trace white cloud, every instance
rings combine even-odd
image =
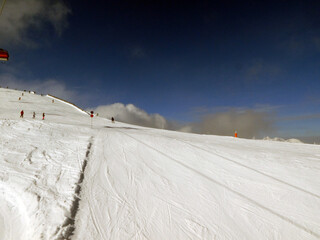
[[[52,25],[57,34],[61,34],[61,33],[67,25],[67,21],[66,20],[67,16],[71,11],[62,1],[42,0],[8,0],[0,17],[0,45],[12,44],[28,46],[34,46],[35,44],[34,39],[28,34],[28,30],[40,30],[48,24]]]
[[[99,116],[105,117],[110,119],[112,117],[119,121],[142,126],[157,128],[163,129],[168,127],[167,120],[162,116],[158,114],[148,114],[143,110],[137,107],[132,104],[125,105],[121,103],[117,103],[103,106],[98,106],[95,110],[95,112],[99,113]]]
[[[7,87],[7,86],[12,89],[24,90],[28,90],[34,91],[40,94],[50,94],[70,101],[75,99],[77,95],[76,92],[68,90],[65,84],[62,82],[55,79],[36,80],[30,81],[26,81],[22,79],[19,79],[14,76],[10,74],[3,74],[1,75],[0,76],[0,86],[3,87]]]

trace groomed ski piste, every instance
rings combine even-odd
[[[91,240],[108,239],[120,240],[125,239],[177,240],[196,239],[260,239],[320,239],[320,145],[252,140],[229,137],[191,134],[136,126],[118,122],[113,123],[108,119],[94,117],[91,124],[90,116],[76,107],[58,99],[52,102],[53,97],[15,90],[0,88],[0,240],[75,239]],[[24,110],[24,117],[20,118],[20,110]],[[36,112],[36,119],[32,118],[32,112]],[[42,121],[42,113],[47,114]]]

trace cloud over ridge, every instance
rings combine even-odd
[[[102,106],[99,106],[94,110],[99,113],[100,116],[108,118],[115,117],[117,121],[118,120],[124,122],[137,125],[162,129],[167,128],[167,120],[162,116],[158,114],[149,114],[143,110],[137,107],[132,104],[129,104],[125,105],[121,103],[114,103],[114,104]]]
[[[94,110],[99,113],[99,116],[108,118],[115,117],[116,120],[123,122],[142,126],[186,132],[203,134],[222,135],[226,135],[228,136],[233,135],[234,131],[238,131],[239,136],[247,138],[258,137],[263,137],[265,133],[271,133],[274,129],[274,119],[272,113],[249,109],[229,109],[222,112],[207,114],[201,117],[199,121],[183,124],[176,122],[167,120],[167,119],[159,114],[150,114],[132,104],[125,105],[121,103],[110,104],[112,105],[99,106]]]
[[[12,89],[24,90],[28,90],[34,91],[40,94],[50,94],[70,101],[76,99],[77,95],[77,93],[71,90],[68,90],[67,86],[62,82],[55,79],[51,79],[37,80],[26,81],[22,79],[17,78],[14,76],[10,74],[0,74],[0,86],[3,87],[7,87],[7,86]]]
[[[231,110],[206,115],[198,122],[192,124],[192,132],[202,133],[203,134],[226,135],[232,135],[236,130],[239,134],[239,136],[246,138],[258,137],[262,137],[266,133],[272,132],[274,129],[274,121],[273,114],[268,112],[261,112],[256,110],[250,109],[241,110],[233,109],[229,109]]]

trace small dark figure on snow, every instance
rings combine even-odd
[[[113,116],[111,119],[112,123],[115,123],[115,120]]]
[[[42,120],[46,119],[45,118],[45,113],[43,113],[43,117]]]
[[[23,109],[20,113],[20,118],[23,118],[24,113]]]
[[[54,99],[52,99],[52,103],[54,103]]]
[[[21,99],[21,97],[19,97],[19,102]]]
[[[36,114],[37,113],[33,112],[33,119],[35,119]]]

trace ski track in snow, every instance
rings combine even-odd
[[[57,238],[60,239],[70,239],[73,234],[74,234],[75,226],[74,227],[75,222],[75,218],[77,213],[79,209],[79,202],[81,198],[81,185],[83,181],[84,177],[84,173],[87,165],[88,160],[89,162],[89,157],[91,150],[92,145],[94,140],[93,141],[93,137],[91,137],[88,144],[85,158],[82,165],[81,169],[81,173],[78,180],[76,188],[75,187],[74,197],[70,210],[70,214],[62,225],[62,226],[57,229],[56,236],[61,229],[65,230],[59,234],[61,235]]]
[[[266,177],[293,188],[320,199],[320,197],[319,195],[306,190],[287,182],[270,175],[248,166],[239,162],[226,157],[220,154],[212,152],[200,147],[182,140],[178,140],[189,145],[195,148],[199,149],[215,156],[218,156],[225,160],[233,163],[240,166],[253,171]]]
[[[0,88],[0,240],[25,240],[70,239],[74,240],[139,239],[161,240],[166,239],[310,239],[320,239],[320,179],[320,147],[311,145],[260,141],[181,133],[147,128],[120,123],[111,123],[108,119],[94,118],[92,129],[90,117],[77,107],[60,99],[53,102],[51,97]],[[23,108],[26,116],[22,119],[18,116]],[[41,120],[42,112],[46,112],[46,120]],[[32,114],[35,110],[37,119],[32,119]]]
[[[122,132],[124,134],[134,139],[138,142],[150,148],[159,153],[167,158],[188,169],[209,180],[226,189],[234,194],[239,196],[250,202],[263,209],[277,216],[283,220],[288,222],[299,228],[304,231],[320,239],[320,234],[316,233],[300,224],[278,213],[273,210],[266,207],[252,199],[251,199],[244,195],[234,190],[212,178],[185,164],[180,161],[175,159],[163,152],[136,138],[129,134]],[[228,161],[230,161],[241,166],[249,169],[262,175],[272,179],[273,180],[280,182],[296,189],[316,197],[319,198],[319,196],[317,195],[304,190],[285,182],[278,179],[265,174],[261,172],[234,161],[221,156],[222,155],[214,154],[217,155],[223,158]],[[202,148],[196,147],[200,149]]]
[[[110,129],[106,133],[100,132],[99,142],[103,142],[102,146],[96,146],[96,150],[101,148],[104,153],[97,156],[103,156],[103,161],[98,161],[96,167],[93,159],[91,168],[94,173],[94,179],[99,179],[99,181],[88,182],[85,188],[90,191],[90,195],[91,201],[89,205],[90,213],[90,218],[93,222],[92,226],[94,230],[91,230],[90,224],[86,226],[87,232],[96,232],[95,239],[126,239],[130,238],[137,239],[164,239],[155,235],[148,236],[148,225],[153,221],[144,219],[133,218],[132,223],[136,230],[129,236],[119,232],[119,228],[123,223],[123,216],[144,216],[143,210],[139,209],[139,204],[135,201],[130,200],[130,195],[141,187],[141,183],[136,179],[137,174],[132,173],[134,167],[127,156],[127,150],[125,146],[120,147],[115,153],[110,153],[116,144],[112,136],[118,135],[127,136],[143,146],[150,149],[158,154],[164,156],[160,159],[169,159],[182,167],[215,184],[242,199],[241,204],[236,204],[249,214],[253,214],[260,218],[265,219],[263,211],[267,212],[282,221],[295,227],[298,232],[303,231],[310,236],[305,239],[320,238],[320,236],[317,231],[313,230],[314,226],[308,228],[304,224],[292,219],[263,204],[258,201],[247,196],[231,187],[184,163],[174,158],[163,151],[159,150],[159,146],[155,147],[136,137],[117,128]],[[173,239],[177,238],[182,239],[188,238],[195,239],[212,239],[215,235],[214,231],[193,218],[197,218],[187,207],[182,205],[176,201],[167,201],[165,197],[158,193],[154,193],[153,199],[156,198],[165,204],[166,213],[167,217],[163,218],[183,233],[184,237],[177,235],[168,239]],[[152,175],[160,178],[161,185],[168,189],[172,188],[175,184],[151,166],[155,160],[151,159],[147,161],[140,162]],[[122,174],[116,173],[122,179],[126,179],[128,187],[124,189],[114,182],[112,171],[109,165],[113,166],[114,162],[110,159],[110,155],[117,159],[117,164],[122,166]],[[291,187],[288,183],[269,176],[255,169],[246,169],[254,172],[254,176],[258,174],[268,179],[281,184],[286,188]],[[96,202],[97,199],[104,198],[104,196],[112,196],[113,203],[106,206],[107,210],[104,216],[99,203],[104,201],[109,202],[107,199]],[[174,209],[187,217],[184,224],[180,224],[174,223],[175,219],[172,215],[172,209]],[[262,213],[258,214],[250,208],[243,207],[243,200],[248,204],[253,205],[263,210]],[[224,229],[220,230],[223,234],[232,238],[237,238],[230,230]],[[86,239],[84,231],[79,231],[75,239]],[[303,191],[302,194],[308,194],[312,198],[316,199],[318,195]],[[224,157],[210,152],[210,155],[220,159],[224,159]],[[126,145],[133,145],[122,137],[121,141]],[[76,229],[84,229],[83,225],[79,224]],[[143,202],[145,200],[135,196],[138,200]],[[154,209],[148,210],[153,213],[157,211]],[[83,219],[87,218],[87,215],[79,217]],[[298,187],[294,191],[301,191]],[[113,209],[119,209],[114,213],[109,211],[116,211]],[[115,230],[115,226],[118,226],[118,231]],[[219,230],[219,224],[215,227]],[[101,224],[106,221],[108,224]],[[98,185],[103,182],[103,186]],[[98,191],[95,189],[99,186]],[[234,160],[230,163],[234,164]],[[199,230],[192,230],[195,228]]]

